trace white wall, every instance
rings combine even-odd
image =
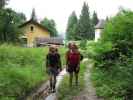
[[[97,42],[101,35],[101,33],[102,29],[95,29],[95,42]]]

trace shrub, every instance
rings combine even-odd
[[[129,11],[121,10],[123,11],[121,11],[117,14],[118,15],[114,17],[109,20],[106,24],[102,34],[101,41],[105,42],[107,41],[111,41],[112,43],[116,43],[122,40],[127,41],[132,43],[133,41],[133,27],[132,29],[133,25],[133,20],[132,22],[133,18],[133,12]]]
[[[23,96],[28,92],[32,91],[35,87],[39,85],[43,82],[47,80],[47,75],[45,72],[45,60],[48,49],[47,47],[41,48],[26,48],[18,47],[10,45],[5,45],[5,44],[0,46],[0,100],[15,100]],[[64,55],[65,51],[65,48],[58,49],[61,54],[62,55]],[[63,64],[65,63],[64,58],[66,57],[62,56],[61,57],[62,57]]]
[[[45,80],[47,79],[47,75],[45,73],[45,68],[44,64],[46,52],[47,52],[47,48],[43,49],[44,48],[25,48],[17,47],[6,45],[1,45],[0,48],[0,85],[0,97],[3,96],[2,98],[7,97],[5,98],[9,98],[11,97],[15,99],[18,97],[23,96],[28,92]]]
[[[96,58],[102,54],[108,51],[112,50],[112,44],[109,42],[104,43],[104,44],[101,42],[92,42],[88,44],[87,43],[87,48],[86,52],[88,53],[89,58]]]
[[[133,12],[129,11],[123,11],[125,10],[121,11],[116,15],[116,16],[112,18],[106,23],[105,28],[103,31],[101,39],[96,43],[91,46],[93,53],[91,53],[92,55],[92,57],[95,61],[95,66],[92,70],[92,75],[91,77],[96,87],[96,90],[98,95],[103,97],[108,100],[132,100],[133,96],[132,93],[133,89],[131,84],[133,84],[133,66],[132,68],[133,62],[133,21],[132,23],[133,17]]]
[[[80,48],[84,50],[86,49],[87,40],[84,40],[80,41]]]

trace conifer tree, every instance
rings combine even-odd
[[[94,35],[94,30],[92,22],[90,18],[89,8],[87,3],[85,2],[84,2],[81,12],[80,18],[78,24],[78,36],[77,34],[78,37],[77,38],[81,40],[84,39],[90,40],[93,39]]]
[[[66,33],[66,36],[68,40],[75,40],[77,33],[77,26],[78,20],[75,12],[74,10],[70,16],[69,15],[68,21]]]
[[[58,32],[56,28],[56,24],[54,20],[52,19],[44,18],[40,23],[49,30],[50,34],[50,35],[54,37],[54,36],[58,36]]]
[[[97,13],[94,11],[92,19],[92,22],[94,26],[98,23],[99,20],[98,19]]]
[[[9,0],[0,0],[0,8],[1,10],[4,6],[5,8],[5,6]]]

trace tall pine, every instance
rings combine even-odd
[[[92,18],[92,22],[94,26],[95,25],[97,24],[99,20],[96,12],[94,11]]]
[[[68,40],[75,40],[76,35],[77,31],[77,26],[78,20],[75,12],[74,10],[70,16],[69,15],[68,22],[66,32],[66,36]]]
[[[7,9],[0,10],[0,42],[18,42],[19,39],[19,35],[22,35],[21,32],[18,28],[18,26],[25,22],[26,18],[24,14],[22,13],[18,13],[9,8],[5,8]]]
[[[0,0],[0,9],[4,8],[6,4],[7,4],[9,0]]]
[[[93,39],[94,35],[94,30],[92,22],[90,18],[89,8],[87,3],[85,2],[84,2],[81,12],[80,18],[78,24],[78,36],[77,34],[78,37],[77,38],[81,40],[84,39],[90,40]]]

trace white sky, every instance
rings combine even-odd
[[[57,29],[60,33],[62,32],[64,33],[66,29],[67,21],[69,16],[72,12],[73,10],[76,11],[77,16],[79,16],[80,15],[82,6],[84,1],[86,1],[87,2],[89,6],[90,12],[93,12],[94,10],[98,13],[98,17],[101,19],[103,19],[107,17],[105,16],[110,16],[108,17],[115,15],[118,11],[120,6],[124,7],[125,8],[133,10],[133,0],[10,0],[8,7],[10,7],[16,11],[19,12],[23,12],[26,16],[28,20],[31,16],[32,8],[35,8],[37,17],[39,19],[44,19],[42,18],[46,17],[50,19],[54,19],[57,25]]]

